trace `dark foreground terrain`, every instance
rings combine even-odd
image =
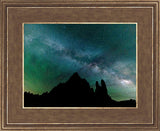
[[[122,101],[119,102],[112,99],[108,94],[107,88],[105,83],[102,79],[101,82],[101,86],[96,80],[96,89],[94,93],[93,88],[90,88],[90,86],[88,82],[84,79],[80,78],[81,77],[77,74],[79,73],[74,73],[66,83],[61,83],[55,87],[48,93],[49,92],[44,93],[41,95],[37,95],[27,92],[24,93],[24,107],[136,107],[136,101],[131,99],[130,100]]]

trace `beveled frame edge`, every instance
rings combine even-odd
[[[43,1],[45,0],[35,0],[35,3],[31,3],[33,2],[29,0],[1,0],[0,3],[0,48],[1,48],[0,59],[1,64],[0,65],[1,70],[0,71],[0,81],[1,85],[0,96],[0,103],[1,107],[0,110],[1,112],[0,117],[1,123],[0,121],[1,129],[2,130],[21,130],[27,129],[25,130],[37,129],[36,127],[34,128],[15,127],[7,127],[6,123],[5,122],[5,110],[3,110],[4,102],[3,92],[4,92],[3,88],[5,83],[4,72],[5,67],[4,62],[5,53],[4,48],[4,41],[6,41],[6,33],[5,31],[6,27],[5,14],[7,6],[7,4],[16,6],[22,5],[26,5],[23,3],[25,3],[32,5],[38,3],[45,2]],[[160,2],[159,0],[152,0],[146,1],[144,0],[140,1],[136,0],[132,1],[133,0],[114,0],[114,2],[116,1],[116,3],[119,2],[123,3],[124,2],[133,2],[130,4],[137,3],[143,4],[142,3],[154,4],[153,8],[156,15],[154,15],[154,18],[156,22],[156,27],[154,27],[155,32],[156,34],[155,35],[156,39],[154,41],[156,44],[156,69],[156,84],[155,82],[156,87],[156,91],[154,95],[156,95],[156,99],[154,102],[155,106],[155,113],[154,111],[155,117],[153,122],[153,126],[151,127],[137,127],[135,124],[135,127],[129,127],[134,130],[137,129],[141,129],[143,128],[145,130],[146,128],[149,130],[156,130],[158,131],[160,127],[160,113],[159,115],[160,108],[160,104],[157,102],[160,102],[159,92],[160,92],[159,88],[158,87],[160,83],[160,80],[159,75],[160,73],[159,66],[160,56],[159,58],[160,53],[159,46],[159,39],[160,35],[159,30],[160,30],[159,25],[160,24],[159,20],[160,14],[159,10]],[[83,4],[86,2],[86,5],[88,2],[101,3],[102,1],[102,5],[104,3],[110,2],[112,3],[113,1],[105,1],[96,0],[98,1],[90,0],[87,1],[81,0],[72,1],[68,0],[64,1],[60,0],[61,1],[51,0],[46,0],[45,3],[55,2],[53,4],[57,2],[59,4],[63,4],[68,2],[68,4],[70,4],[74,2],[75,4],[79,3],[79,2]],[[97,129],[102,130],[111,129],[109,130],[115,129],[115,128],[101,127],[76,127],[69,127],[65,128],[57,127],[53,127],[58,130],[58,129],[63,130],[61,129],[77,130],[81,130],[79,129],[86,130],[90,130]],[[124,130],[128,128],[130,128],[126,126],[125,128],[117,128],[116,129],[120,130]],[[39,128],[38,130],[44,130],[45,128]],[[50,130],[54,130],[52,129],[47,128],[45,129]]]

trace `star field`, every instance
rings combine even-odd
[[[136,24],[25,24],[24,27],[24,90],[29,91],[35,94],[41,94],[47,91],[49,91],[58,84],[67,81],[74,72],[78,72],[81,77],[86,79],[90,84],[91,87],[95,89],[95,82],[103,79],[106,83],[109,93],[113,99],[118,100],[136,99]]]

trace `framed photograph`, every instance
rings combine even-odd
[[[119,23],[106,24],[102,23],[97,24],[89,22],[88,24],[84,23],[79,23],[65,24],[61,23],[39,24],[28,24],[24,23],[23,27],[24,33],[24,50],[24,58],[23,56],[24,64],[24,89],[23,93],[24,97],[24,107],[93,107],[111,107],[136,107],[136,35],[136,23],[131,24]],[[100,86],[98,81],[102,81]],[[138,99],[137,104],[138,106]]]
[[[121,0],[107,1],[91,0],[87,1],[83,0],[72,1],[68,0],[63,1],[49,0],[1,0],[0,5],[0,14],[1,66],[1,130],[120,130],[124,131],[133,130],[152,130],[158,131],[160,125],[159,102],[160,100],[159,93],[159,0],[140,1],[136,0]]]

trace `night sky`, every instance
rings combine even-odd
[[[41,94],[47,91],[49,91],[58,84],[67,81],[74,72],[78,72],[81,77],[86,79],[90,84],[91,87],[95,89],[95,82],[102,79],[105,81],[108,88],[109,95],[114,99],[120,101],[118,100],[136,99],[136,24],[24,24],[24,90],[36,94]]]

